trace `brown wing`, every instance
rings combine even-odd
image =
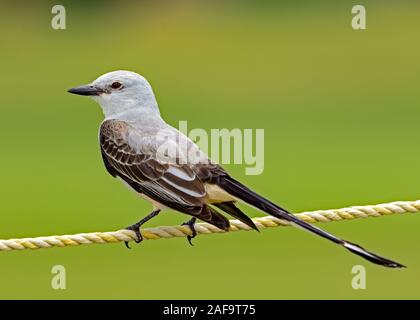
[[[119,176],[135,190],[168,207],[194,216],[213,224],[222,229],[227,229],[229,225],[228,220],[216,211],[205,204],[206,191],[203,182],[198,176],[192,165],[179,163],[176,159],[165,163],[158,159],[156,152],[157,148],[151,142],[149,147],[136,150],[130,143],[133,139],[132,135],[137,132],[125,122],[117,120],[105,120],[101,126],[100,131],[100,143],[103,160],[108,172],[114,177]]]
[[[101,125],[100,134],[100,142],[103,159],[108,170],[114,176],[119,176],[141,191],[152,194],[152,199],[159,195],[158,201],[162,200],[164,205],[168,202],[173,202],[187,206],[199,206],[203,205],[202,199],[206,196],[204,186],[190,166],[186,164],[178,164],[176,160],[169,163],[163,163],[157,159],[155,148],[136,150],[129,144],[130,136],[130,130],[134,130],[126,122],[115,120],[107,120]]]

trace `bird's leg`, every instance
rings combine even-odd
[[[143,239],[143,238],[140,231],[140,227],[145,223],[151,219],[159,214],[160,210],[159,209],[153,211],[148,215],[136,223],[126,228],[128,230],[134,231],[136,236],[136,239],[134,240],[136,243],[140,243]],[[125,241],[125,243],[126,247],[130,249],[129,244],[128,246],[128,241]]]
[[[193,246],[192,240],[197,234],[196,229],[195,231],[195,226],[196,218],[194,217],[188,221],[183,223],[182,225],[186,225],[190,228],[192,233],[191,235],[187,235],[187,239],[190,245]]]

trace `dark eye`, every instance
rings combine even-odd
[[[122,83],[120,82],[116,82],[118,81],[114,82],[111,84],[111,86],[113,89],[117,89],[121,87],[122,85]]]

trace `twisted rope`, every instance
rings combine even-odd
[[[125,241],[132,241],[136,238],[133,231],[123,229],[119,231],[83,233],[72,235],[50,236],[18,239],[0,240],[0,251],[4,251],[47,248],[55,247],[76,246],[84,244],[96,244],[115,243]],[[296,214],[297,217],[309,223],[340,221],[371,217],[379,217],[387,215],[409,213],[416,213],[420,211],[420,200],[414,201],[400,201],[389,203],[375,205],[355,206],[339,209],[321,210]],[[155,240],[165,238],[184,237],[192,234],[188,226],[163,226],[154,228],[146,228],[141,230],[144,240]],[[275,218],[271,216],[265,216],[253,219],[254,222],[259,229],[290,225],[289,222]],[[225,232],[214,226],[207,223],[197,223],[195,227],[198,234],[204,234],[223,233]],[[229,231],[252,230],[250,227],[237,220],[230,220],[231,226]]]

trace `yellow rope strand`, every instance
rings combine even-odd
[[[47,248],[55,247],[76,246],[84,244],[97,244],[114,243],[124,241],[132,241],[136,238],[133,231],[123,229],[118,231],[106,232],[102,232],[82,233],[73,235],[51,236],[31,238],[0,240],[0,251],[4,251]],[[378,217],[386,215],[409,213],[416,213],[420,211],[420,200],[414,201],[400,201],[384,204],[360,206],[356,206],[339,209],[321,210],[296,214],[297,217],[309,223],[339,221],[370,217]],[[144,240],[155,240],[165,238],[183,237],[192,234],[188,226],[163,226],[154,228],[146,228],[141,230]],[[252,219],[259,229],[282,226],[289,226],[288,222],[269,216]],[[225,232],[207,223],[198,223],[195,227],[198,234],[205,234],[222,233]],[[238,231],[243,230],[247,231],[252,229],[238,220],[230,220],[231,226],[229,231]]]

